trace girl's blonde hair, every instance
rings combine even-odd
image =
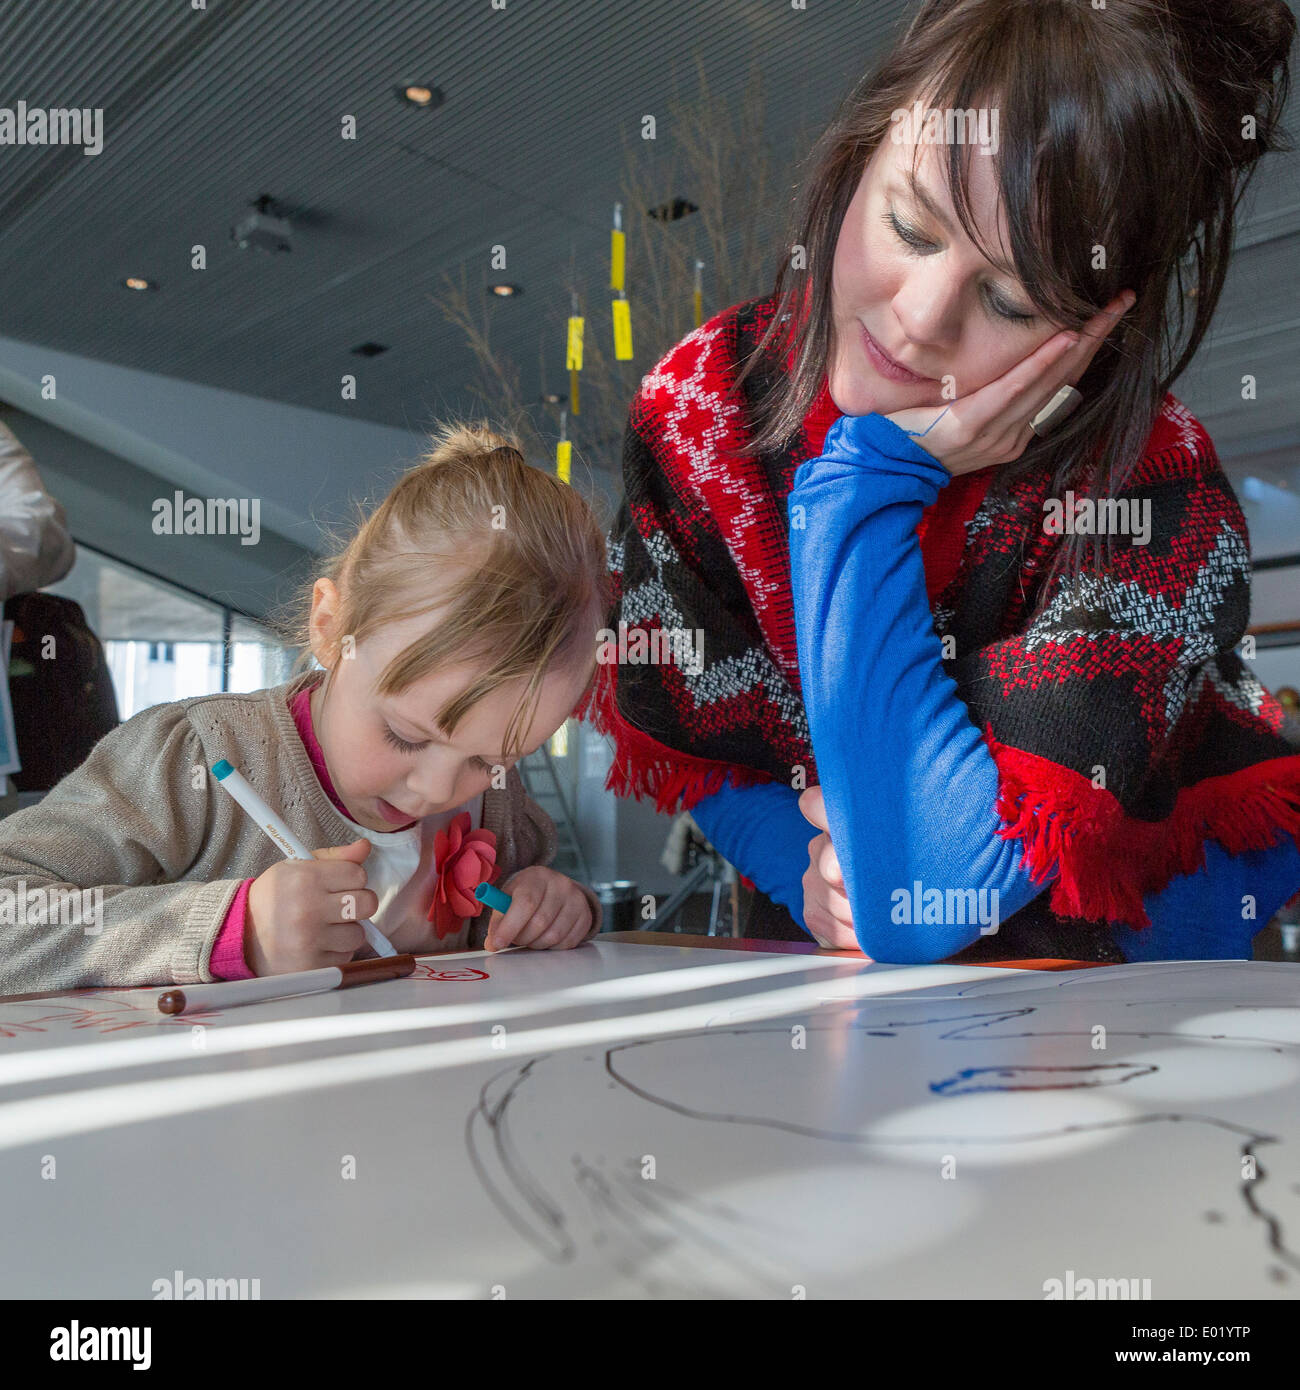
[[[502,743],[506,756],[517,756],[532,721],[544,677],[554,663],[576,662],[586,648],[594,672],[597,634],[588,616],[598,602],[598,627],[612,603],[604,536],[593,510],[568,483],[527,464],[518,440],[483,421],[437,423],[425,458],[407,471],[368,518],[361,508],[355,533],[328,558],[273,625],[298,652],[295,669],[311,660],[309,619],[315,578],[330,578],[341,597],[334,630],[359,644],[385,624],[425,613],[436,616],[428,631],[391,659],[378,678],[377,693],[394,696],[436,669],[475,661],[481,668],[470,684],[437,712],[437,723],[450,735],[473,705],[501,685],[526,677],[529,684]],[[320,673],[308,668],[291,678],[290,695],[315,682]]]

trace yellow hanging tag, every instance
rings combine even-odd
[[[611,232],[611,275],[610,288],[617,291],[623,291],[625,287],[626,234],[620,230],[614,228]]]
[[[583,341],[584,319],[579,316],[571,316],[568,320],[568,331],[566,353],[566,367],[571,371],[581,371],[583,363]]]
[[[557,475],[562,482],[570,484],[571,472],[571,459],[572,441],[562,440],[557,442]]]
[[[575,370],[570,370],[570,397],[571,413],[576,416],[580,414],[579,387],[579,373]]]
[[[613,330],[616,360],[627,361],[633,359],[632,332],[630,318],[630,305],[628,299],[622,298],[612,301]]]

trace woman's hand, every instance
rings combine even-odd
[[[513,946],[535,949],[567,949],[582,943],[591,934],[594,923],[591,903],[575,881],[545,866],[530,866],[519,871],[498,886],[513,898],[509,911],[503,914],[493,908],[485,940],[486,949],[498,950]]]
[[[1074,385],[1082,376],[1102,342],[1137,297],[1131,290],[1125,290],[1076,334],[1063,329],[998,378],[942,408],[922,407],[905,409],[885,416],[916,437],[917,444],[941,463],[951,475],[960,475],[1017,459],[1034,437],[1029,423],[1064,384]]]
[[[810,866],[803,878],[805,923],[808,929],[822,947],[830,949],[849,950],[860,949],[853,927],[852,915],[837,857],[830,838],[822,788],[814,785],[804,791],[799,798],[799,809],[807,820],[823,832],[809,843]]]

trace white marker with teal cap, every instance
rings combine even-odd
[[[234,767],[227,760],[223,759],[212,765],[211,770],[218,782],[245,810],[288,859],[313,860],[313,854],[294,834]],[[391,957],[397,955],[397,951],[372,921],[365,919],[360,922],[369,944],[380,956]]]
[[[475,889],[475,897],[481,902],[503,914],[510,909],[512,902],[512,897],[499,889],[487,883],[482,883]]]

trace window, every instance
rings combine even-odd
[[[77,544],[74,568],[62,581],[46,587],[46,591],[73,599],[82,607],[88,624],[102,642],[123,722],[148,706],[197,695],[255,690],[287,681],[293,655],[262,625],[221,605]]]

